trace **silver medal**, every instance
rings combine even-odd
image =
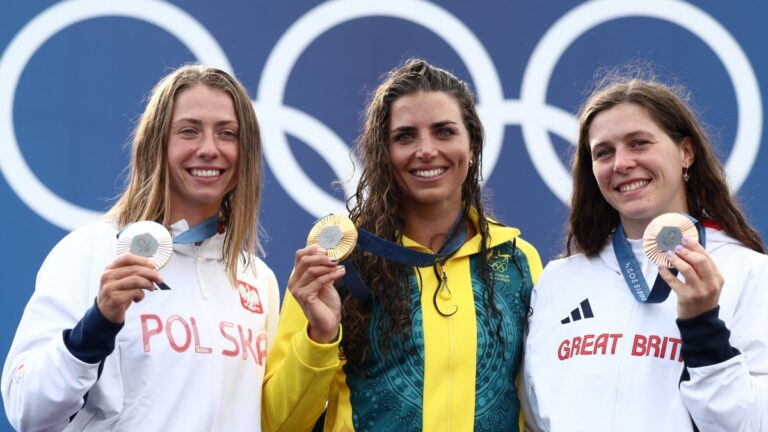
[[[164,267],[171,258],[173,251],[173,243],[171,235],[165,227],[158,223],[150,221],[141,221],[126,226],[119,234],[117,242],[117,255],[127,252],[148,258],[152,258],[157,265],[157,269]]]

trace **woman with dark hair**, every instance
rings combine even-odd
[[[157,430],[259,430],[261,386],[247,383],[262,383],[267,350],[276,332],[279,293],[273,272],[259,259],[258,210],[262,181],[261,144],[258,123],[247,91],[232,75],[215,68],[189,64],[172,71],[156,85],[134,132],[129,177],[125,191],[104,218],[71,232],[50,252],[38,274],[35,290],[24,312],[2,373],[2,394],[8,418],[17,430],[118,431]],[[168,264],[161,268],[160,259],[127,252],[118,255],[118,237],[143,224],[149,231],[136,234],[140,248],[129,250],[138,253],[167,236]]]
[[[578,141],[572,168],[573,192],[564,258],[548,264],[534,290],[523,376],[527,427],[549,431],[694,431],[768,431],[768,328],[762,319],[768,312],[768,259],[759,234],[750,226],[728,189],[723,170],[704,131],[680,91],[651,80],[611,76],[587,100],[580,111]],[[665,246],[647,226],[660,215],[683,212],[693,217],[700,227],[677,241]],[[656,266],[643,252],[661,247],[666,263]],[[661,230],[674,234],[675,223]]]
[[[480,182],[483,131],[469,87],[450,73],[420,60],[411,60],[389,73],[368,104],[364,127],[355,147],[363,164],[362,176],[349,215],[356,226],[381,238],[421,252],[436,253],[457,237],[457,249],[434,265],[422,267],[399,264],[357,249],[351,258],[372,298],[364,301],[342,283],[335,284],[347,270],[330,259],[323,250],[313,246],[297,251],[294,272],[289,282],[278,331],[278,339],[269,356],[265,386],[264,427],[269,430],[310,430],[326,405],[325,430],[518,430],[519,401],[514,383],[520,361],[522,337],[530,290],[542,267],[536,250],[519,237],[519,231],[491,220],[483,204]]]

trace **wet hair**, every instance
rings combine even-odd
[[[174,105],[179,94],[197,85],[202,85],[225,92],[232,98],[239,127],[239,153],[236,183],[232,190],[227,193],[221,204],[219,213],[220,223],[225,230],[223,255],[228,277],[234,283],[238,268],[238,259],[244,260],[244,264],[254,269],[249,257],[253,254],[262,252],[258,234],[259,226],[258,209],[260,201],[263,170],[260,132],[253,106],[246,90],[233,76],[219,69],[198,65],[185,65],[174,70],[161,79],[152,90],[145,109],[138,122],[133,134],[129,174],[124,191],[106,216],[113,219],[119,227],[141,220],[151,220],[167,226],[174,222],[170,220],[170,191],[167,146]]]
[[[472,157],[462,188],[463,211],[465,219],[472,207],[478,212],[478,231],[482,238],[477,271],[488,289],[484,300],[497,320],[497,337],[500,333],[501,315],[494,303],[493,277],[488,260],[488,220],[480,185],[484,135],[483,128],[475,108],[475,99],[467,84],[449,72],[420,59],[409,59],[401,66],[389,72],[373,94],[366,109],[363,129],[355,144],[355,151],[363,166],[361,178],[355,193],[348,202],[350,216],[357,226],[395,243],[401,240],[405,224],[402,208],[404,195],[396,179],[390,156],[390,122],[392,105],[399,98],[419,92],[442,92],[452,97],[458,105],[465,126],[468,132]],[[410,267],[391,262],[371,254],[355,252],[352,258],[373,295],[373,301],[381,306],[385,319],[376,322],[381,338],[376,342],[367,340],[371,308],[358,299],[346,294],[342,288],[343,304],[342,319],[344,334],[341,344],[346,361],[354,366],[360,366],[369,354],[371,343],[378,343],[382,353],[388,353],[396,339],[404,345],[408,341],[411,330],[411,292],[408,281],[413,274]],[[441,314],[450,315],[453,311],[443,312],[438,309]]]
[[[698,220],[713,219],[731,236],[755,251],[764,252],[764,245],[758,232],[750,225],[728,187],[723,166],[717,158],[706,132],[688,104],[688,92],[680,85],[671,86],[658,82],[646,65],[643,69],[622,67],[608,72],[580,109],[578,118],[579,132],[577,146],[572,162],[573,193],[564,255],[575,253],[596,254],[603,248],[619,220],[619,214],[602,196],[592,170],[592,159],[589,141],[589,129],[597,115],[620,104],[633,104],[644,109],[653,121],[679,146],[687,138],[693,149],[694,161],[688,168],[689,179],[685,184],[685,194],[689,213]]]

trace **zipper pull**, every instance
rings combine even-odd
[[[452,296],[451,290],[448,285],[448,280],[447,275],[441,267],[441,280],[440,297],[445,300],[450,300]]]

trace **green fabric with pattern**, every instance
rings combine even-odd
[[[475,431],[518,431],[519,402],[514,382],[521,359],[522,343],[522,332],[532,288],[531,277],[526,256],[509,241],[491,249],[491,266],[495,282],[495,303],[501,313],[503,321],[501,332],[504,343],[498,343],[496,336],[496,321],[493,314],[485,307],[486,288],[476,271],[477,255],[470,256],[472,283],[478,328],[477,343],[477,367],[475,405]],[[411,336],[404,344],[398,337],[393,343],[397,349],[384,356],[378,345],[381,335],[376,323],[386,319],[379,303],[372,304],[369,328],[369,340],[373,341],[370,354],[364,366],[366,377],[348,366],[344,367],[351,396],[353,422],[356,430],[375,431],[414,431],[422,429],[422,411],[424,364],[424,338],[418,277],[415,272],[409,279],[409,291],[411,295]],[[513,256],[524,271],[524,279],[519,271]]]

